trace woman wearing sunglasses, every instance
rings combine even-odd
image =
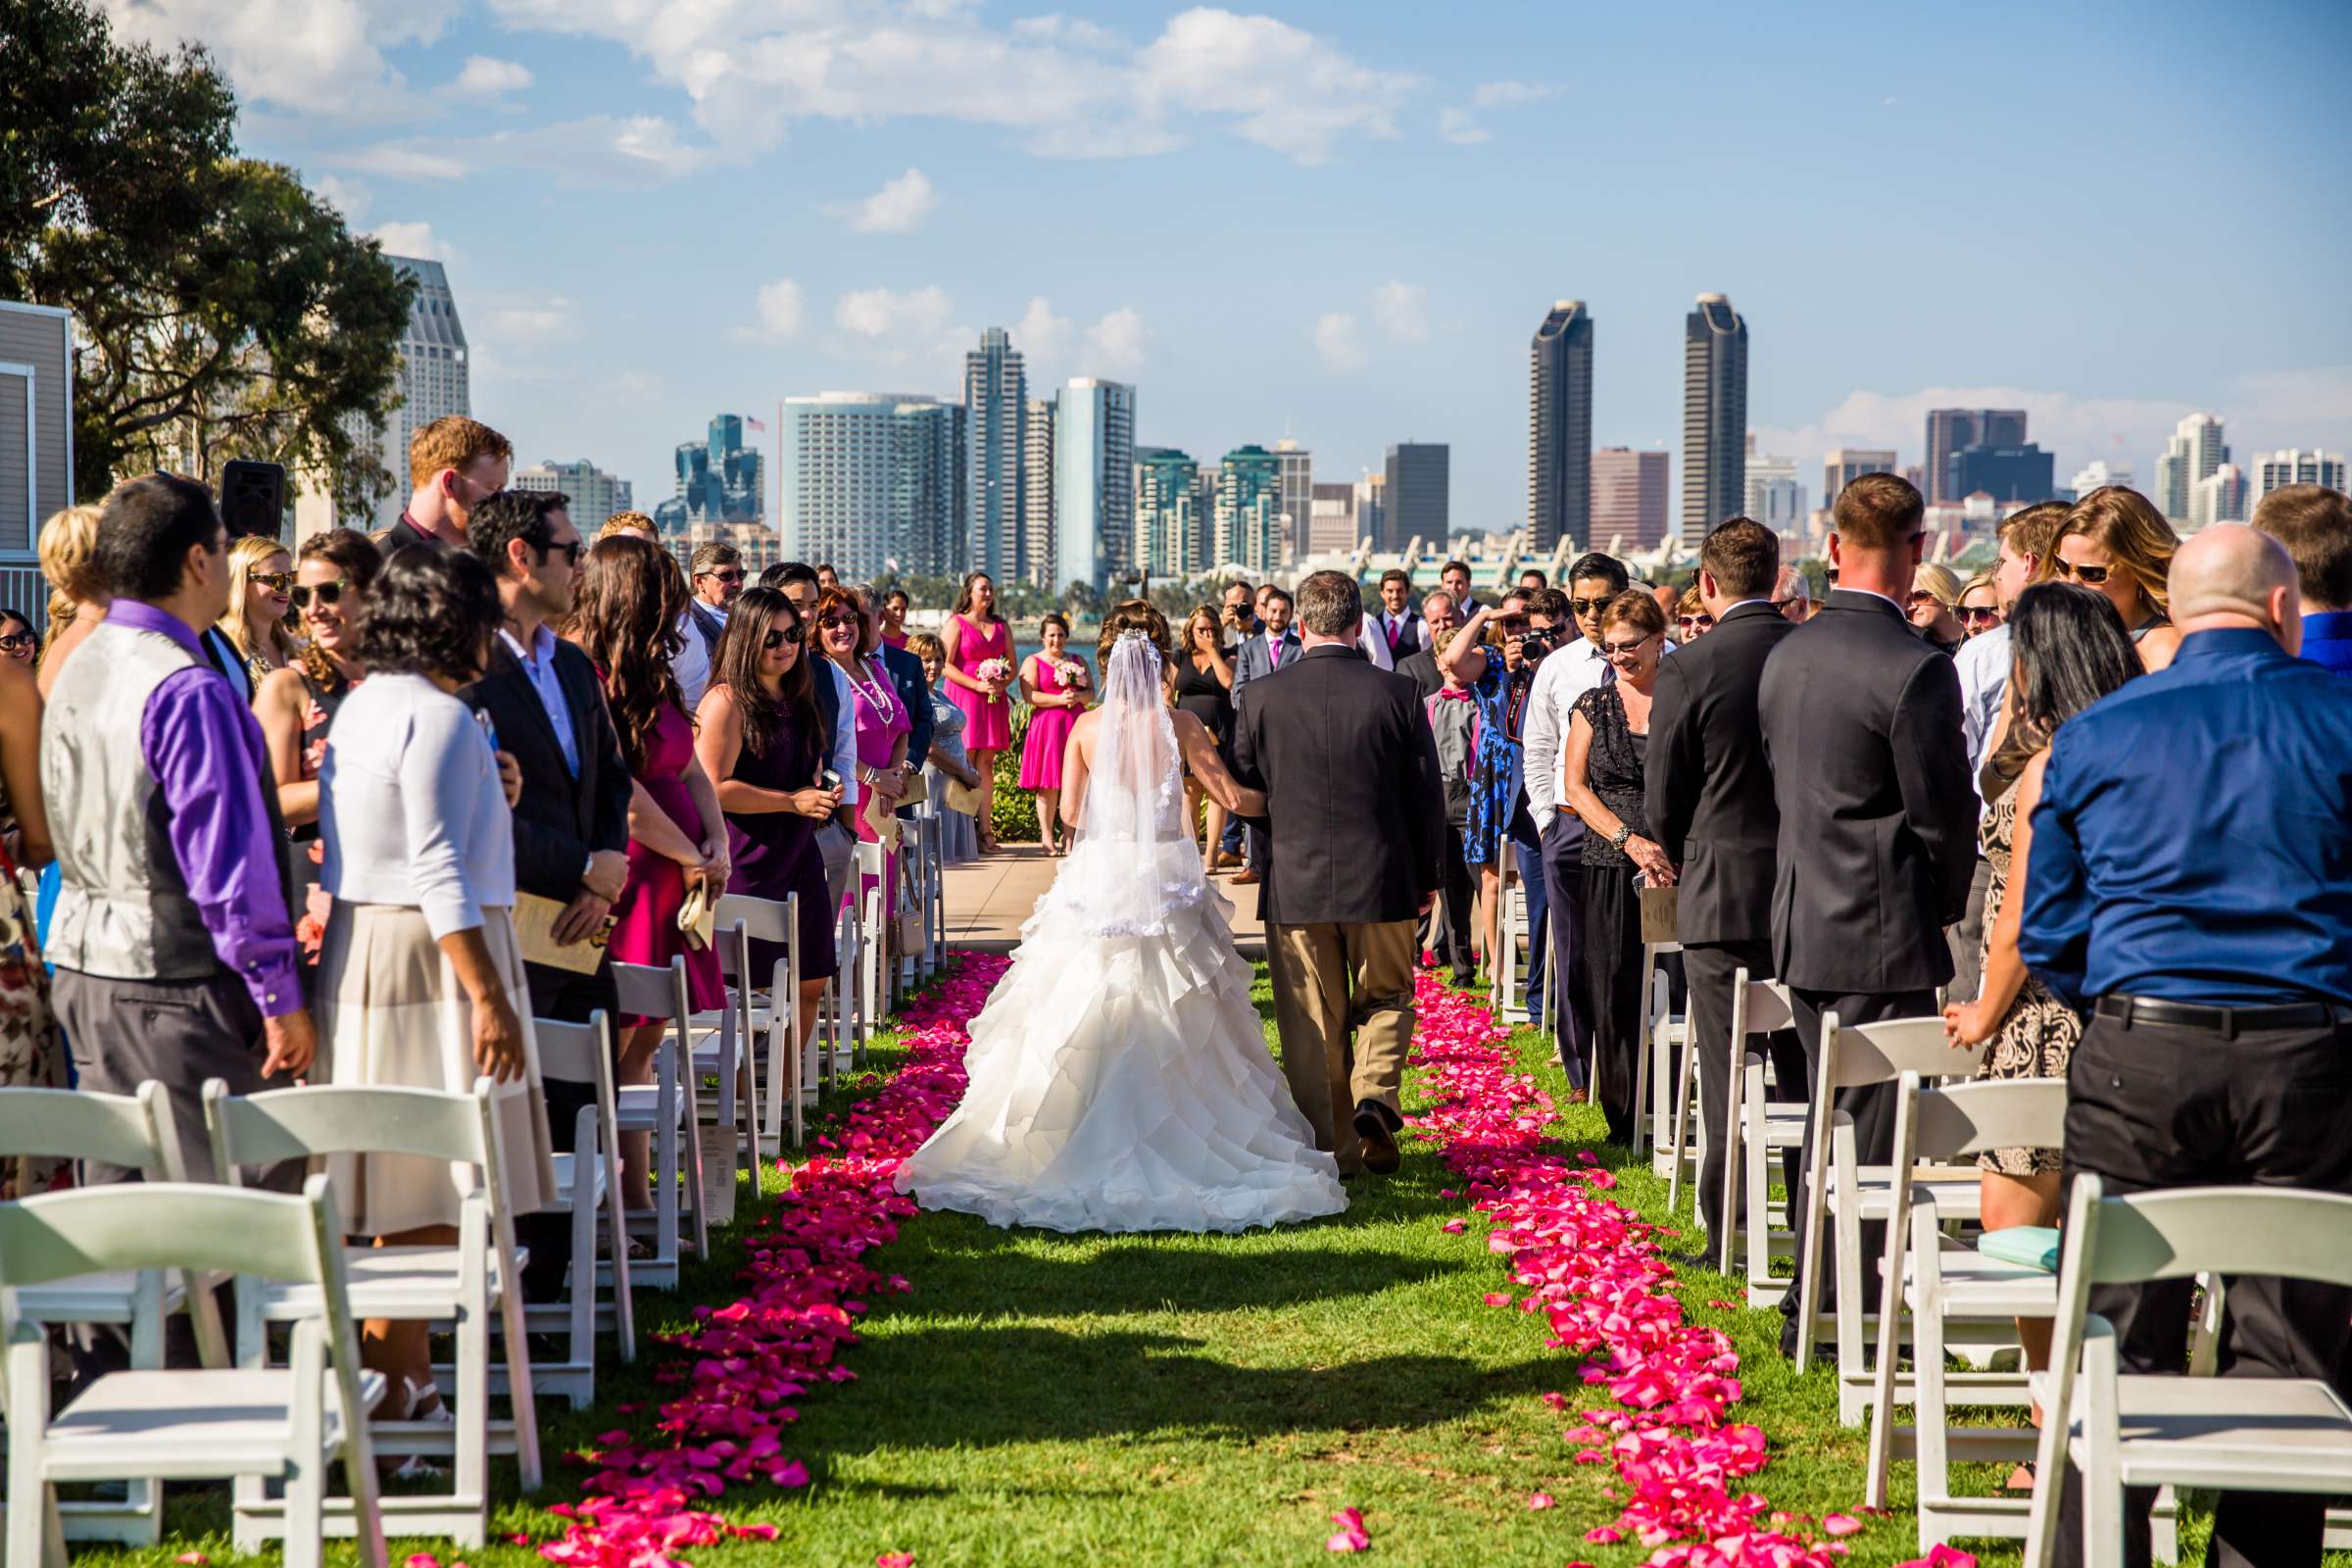
[[[1683,591],[1676,612],[1676,630],[1678,644],[1688,644],[1699,636],[1713,629],[1715,622],[1712,614],[1708,612],[1695,584]]]
[[[293,564],[285,549],[274,537],[249,534],[235,541],[229,552],[229,594],[227,608],[216,625],[242,661],[255,693],[271,674],[293,663],[300,648],[290,623]]]
[[[1956,612],[1962,624],[1966,637],[1972,639],[2002,623],[2002,616],[1998,604],[1998,588],[1991,574],[1984,574],[1971,579],[1961,593]]]
[[[833,905],[816,834],[840,807],[841,790],[823,780],[829,751],[814,683],[820,674],[794,601],[772,587],[745,589],[729,612],[710,684],[698,710],[697,758],[715,786],[727,822],[732,858],[730,892],[782,904],[797,894],[800,963],[800,1049],[805,1050],[836,964]],[[753,942],[751,959],[755,976],[769,975],[785,953],[782,943]]]
[[[0,610],[0,656],[29,667],[37,662],[40,650],[40,635],[26,616],[12,610]]]
[[[1907,618],[1923,640],[1951,658],[1967,640],[1967,632],[1957,611],[1962,585],[1955,572],[1937,563],[1923,563],[1917,567],[1907,607]]]
[[[293,888],[303,909],[295,930],[307,964],[317,965],[330,905],[318,881],[322,851],[318,823],[320,809],[318,777],[332,724],[346,698],[367,674],[360,657],[360,616],[367,593],[382,566],[382,553],[367,535],[340,527],[305,540],[288,596],[309,639],[293,663],[262,680],[253,704],[263,728],[281,816],[293,842]]]
[[[1602,613],[1596,647],[1610,669],[1601,683],[1578,698],[1562,754],[1561,800],[1584,821],[1585,980],[1591,997],[1601,1101],[1611,1141],[1628,1143],[1636,1127],[1635,1086],[1641,1026],[1642,950],[1638,877],[1652,887],[1673,885],[1676,869],[1660,846],[1646,836],[1644,763],[1655,679],[1666,634],[1665,616],[1650,593],[1631,588],[1611,600]]]
[[[2103,595],[2118,610],[2148,672],[2170,664],[2180,643],[2180,632],[2170,622],[2167,578],[2179,538],[2152,504],[2137,492],[2122,485],[2095,489],[2076,503],[2061,525],[2040,580],[2077,582]]]

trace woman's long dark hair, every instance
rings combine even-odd
[[[360,659],[371,673],[402,673],[435,676],[463,683],[478,679],[496,632],[504,623],[504,612],[490,567],[468,552],[413,544],[394,553],[373,580],[368,613],[361,626]]]
[[[794,601],[776,589],[756,587],[744,590],[731,612],[716,654],[713,684],[727,686],[744,720],[745,746],[754,757],[764,757],[784,710],[793,713],[806,757],[814,757],[820,742],[821,716],[814,693],[812,661],[816,656],[811,639],[804,638],[801,655],[781,680],[781,701],[769,697],[759,673],[769,631],[805,627]]]
[[[684,711],[683,696],[671,664],[684,644],[680,626],[688,605],[683,572],[666,553],[634,536],[614,536],[598,541],[586,558],[566,636],[585,651],[602,673],[607,700],[631,773],[641,770],[664,707]]]
[[[2030,585],[2018,599],[2007,619],[2013,663],[2008,689],[2010,727],[2000,751],[1986,762],[1986,774],[2003,789],[2016,779],[2034,755],[2048,745],[2059,725],[2143,672],[2138,654],[2113,603],[2097,590],[2070,583],[2052,582]],[[1994,799],[2000,790],[1987,789],[1986,799]]]
[[[976,570],[967,574],[962,580],[952,612],[974,620],[974,584],[986,578],[994,588],[993,576],[986,571]],[[991,624],[1003,618],[993,606],[988,618]]]

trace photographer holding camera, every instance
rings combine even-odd
[[[1528,990],[1532,1025],[1540,1028],[1547,928],[1547,909],[1540,837],[1532,814],[1524,764],[1523,731],[1540,663],[1552,652],[1556,629],[1564,620],[1562,596],[1551,590],[1513,590],[1494,608],[1480,607],[1438,658],[1439,668],[1469,688],[1479,708],[1480,731],[1471,783],[1469,821],[1463,835],[1466,860],[1480,873],[1478,926],[1491,970],[1500,947],[1500,902],[1509,877],[1517,876],[1528,889],[1531,951]]]

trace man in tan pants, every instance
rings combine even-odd
[[[1434,744],[1413,680],[1372,666],[1357,647],[1363,614],[1359,585],[1345,573],[1326,571],[1307,576],[1297,595],[1302,654],[1248,687],[1234,729],[1234,772],[1245,786],[1265,790],[1272,848],[1260,897],[1285,1070],[1298,1104],[1345,1177],[1364,1168],[1383,1175],[1398,1167],[1399,1085],[1414,1024],[1413,994],[1417,922],[1435,898],[1445,820]]]

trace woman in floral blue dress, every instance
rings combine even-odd
[[[1441,673],[1453,675],[1471,689],[1478,707],[1479,721],[1467,824],[1463,834],[1465,860],[1479,875],[1477,932],[1491,968],[1500,948],[1499,917],[1501,892],[1510,869],[1514,819],[1522,808],[1522,725],[1536,665],[1522,658],[1522,641],[1529,627],[1524,599],[1513,593],[1499,608],[1481,606],[1437,658]]]

